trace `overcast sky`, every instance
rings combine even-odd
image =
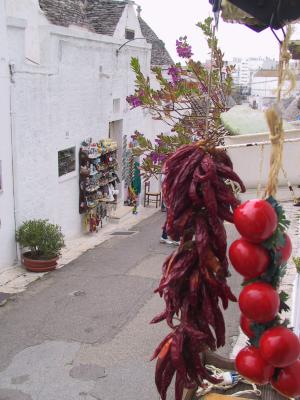
[[[175,61],[178,61],[175,48],[176,39],[182,36],[186,35],[193,48],[195,59],[206,60],[208,51],[199,29],[194,25],[199,21],[203,21],[207,16],[212,15],[211,6],[208,0],[135,0],[142,8],[142,17],[165,43],[168,50]],[[275,37],[269,29],[259,33],[257,33],[242,25],[225,23],[220,17],[219,30],[217,34],[223,52],[225,52],[225,59],[232,59],[232,57],[250,57],[267,56],[273,58],[278,58],[278,45]]]

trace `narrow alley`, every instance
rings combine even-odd
[[[130,236],[120,232],[94,249],[89,251],[63,268],[46,275],[41,279],[30,285],[26,292],[14,296],[0,311],[1,324],[0,347],[1,370],[0,375],[0,400],[153,400],[158,399],[154,381],[155,362],[148,362],[155,347],[169,330],[164,322],[155,326],[149,325],[149,320],[163,309],[162,300],[152,292],[157,284],[164,258],[175,248],[158,243],[165,214],[159,212],[132,228]],[[233,304],[225,316],[227,329],[227,347],[223,349],[222,354],[229,355],[236,340],[239,313]],[[231,286],[235,293],[240,289],[238,279],[235,275],[231,280]],[[169,394],[171,400],[173,393],[171,389]]]

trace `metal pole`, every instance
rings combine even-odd
[[[229,149],[236,148],[249,147],[256,146],[267,145],[271,144],[271,141],[267,140],[267,141],[254,142],[239,144],[228,145],[218,146],[215,148],[220,149]],[[284,143],[291,143],[300,142],[300,136],[299,138],[289,139],[284,139]]]

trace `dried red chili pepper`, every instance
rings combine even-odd
[[[225,178],[233,181],[239,184],[240,187],[242,192],[245,192],[246,190],[246,189],[242,181],[236,173],[229,167],[223,164],[219,163],[220,164],[216,164],[217,170],[218,175]]]
[[[227,150],[218,150],[213,152],[214,161],[217,163],[221,163],[225,165],[231,169],[233,169],[233,164],[231,160],[226,151]]]
[[[197,182],[193,179],[189,187],[189,189],[188,193],[189,197],[192,202],[193,206],[200,208],[204,206],[203,200],[201,199],[199,194],[198,191],[198,186]]]
[[[169,360],[165,368],[164,373],[162,378],[160,395],[162,400],[166,400],[166,398],[167,390],[172,380],[176,370],[174,366],[173,367],[173,362],[170,360]]]
[[[183,393],[184,387],[184,381],[177,373],[175,384],[175,400],[182,400]]]
[[[156,291],[162,296],[166,306],[165,310],[154,318],[151,322],[156,323],[165,319],[173,332],[165,338],[155,351],[153,358],[158,357],[155,375],[156,384],[162,399],[166,399],[166,390],[175,374],[175,400],[181,400],[184,387],[192,387],[202,384],[204,378],[214,383],[218,382],[203,365],[200,353],[209,349],[213,351],[218,347],[223,346],[225,341],[225,324],[220,305],[225,309],[230,301],[237,301],[226,282],[228,271],[228,261],[226,256],[227,242],[223,220],[232,221],[232,212],[239,203],[227,181],[232,180],[244,190],[244,185],[232,169],[231,160],[224,151],[202,149],[196,144],[184,146],[166,160],[163,171],[166,175],[163,185],[163,194],[168,210],[166,225],[167,231],[171,238],[181,237],[180,247],[165,261],[162,270],[163,275]]]

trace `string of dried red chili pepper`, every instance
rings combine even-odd
[[[209,349],[213,351],[225,344],[225,324],[220,305],[227,309],[229,301],[237,301],[226,282],[228,274],[228,261],[226,256],[227,242],[224,221],[233,222],[233,210],[239,204],[227,180],[233,181],[240,186],[242,193],[246,190],[241,180],[233,171],[231,161],[225,151],[204,149],[197,144],[181,146],[165,163],[163,170],[165,177],[163,185],[163,195],[168,211],[166,226],[168,234],[173,239],[181,237],[180,246],[168,257],[163,266],[160,284],[156,290],[164,299],[166,306],[165,310],[150,322],[155,323],[165,320],[173,330],[161,343],[155,351],[152,359],[157,358],[155,378],[157,388],[162,400],[165,400],[168,387],[176,373],[175,388],[176,400],[181,400],[184,388],[191,388],[202,384],[203,378],[216,384],[216,381],[202,363],[201,353]]]

